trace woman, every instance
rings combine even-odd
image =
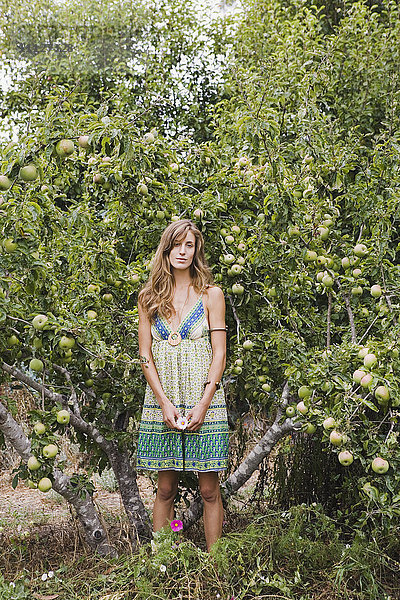
[[[154,258],[150,278],[139,294],[139,349],[142,367],[147,383],[142,419],[140,426],[137,459],[137,468],[158,471],[158,487],[153,513],[153,527],[156,532],[174,519],[174,501],[177,491],[179,471],[198,471],[200,491],[204,505],[204,523],[207,549],[222,535],[223,508],[220,494],[218,472],[226,469],[228,456],[228,427],[224,395],[220,382],[225,366],[226,348],[225,303],[221,289],[211,285],[212,277],[205,260],[203,235],[189,219],[172,222],[164,231]]]

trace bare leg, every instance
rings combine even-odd
[[[158,472],[158,485],[156,498],[153,510],[153,531],[159,531],[173,520],[174,512],[174,500],[177,492],[178,474],[176,471],[168,470]]]
[[[204,505],[204,511],[203,515],[204,521],[204,527],[207,547],[208,551],[214,543],[221,537],[222,532],[223,512],[223,508],[220,490],[218,472],[205,472],[198,474],[200,491]]]

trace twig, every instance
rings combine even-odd
[[[333,292],[329,291],[328,296],[328,302],[327,323],[327,339],[326,343],[327,349],[329,349],[331,344],[331,322],[332,302],[332,293]]]
[[[228,299],[230,303],[234,318],[236,322],[237,332],[237,341],[239,345],[240,343],[240,321],[236,311],[235,307],[233,303],[232,298],[229,294],[228,297]]]

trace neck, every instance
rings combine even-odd
[[[188,269],[183,270],[185,271],[178,271],[174,270],[173,272],[175,283],[175,288],[185,288],[189,286],[192,282],[192,279],[190,275],[190,270]]]

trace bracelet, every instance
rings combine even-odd
[[[216,328],[209,329],[209,331],[210,333],[214,331],[226,331],[226,333],[228,329],[227,325],[226,327]]]
[[[209,380],[204,383],[204,388],[209,384],[214,383],[216,385],[216,389],[219,389],[221,381],[216,381],[214,382]]]

